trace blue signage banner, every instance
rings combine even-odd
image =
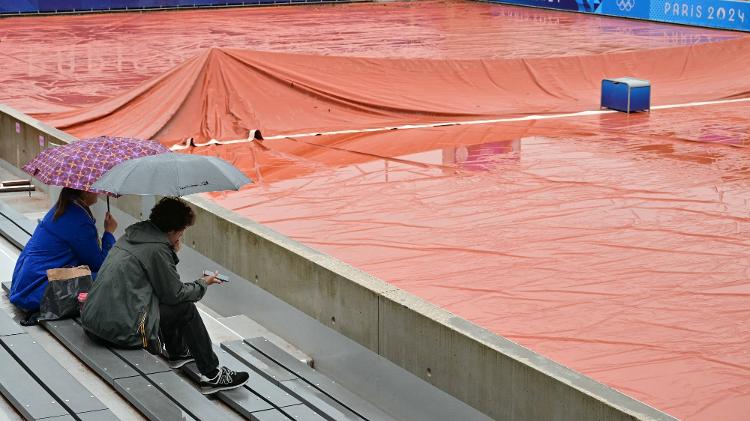
[[[546,8],[637,19],[743,31],[750,31],[750,2],[723,0],[488,0],[497,3]],[[305,3],[316,2],[315,0],[0,0],[0,15],[15,14],[77,12],[159,8],[242,5]],[[322,0],[319,2],[334,2],[346,0]]]
[[[645,20],[742,31],[750,31],[750,2],[744,1],[714,0],[488,0],[497,3],[546,8]]]
[[[219,0],[0,0],[0,15],[73,12],[86,12],[116,10],[143,9],[176,8],[181,8],[213,6],[246,5],[277,4],[304,3],[330,3],[344,0]]]

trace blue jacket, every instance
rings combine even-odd
[[[99,244],[94,220],[85,209],[76,204],[71,204],[59,218],[53,221],[54,207],[48,212],[38,226],[17,260],[13,274],[9,300],[15,305],[27,311],[38,311],[40,303],[48,282],[46,273],[47,269],[88,265],[95,276],[109,251],[115,242],[115,238],[111,233],[105,232]]]

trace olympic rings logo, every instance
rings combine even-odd
[[[631,11],[635,5],[635,0],[617,0],[616,3],[618,7],[621,11]]]

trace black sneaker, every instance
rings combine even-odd
[[[248,373],[244,372],[235,372],[225,367],[220,367],[216,376],[212,380],[203,375],[200,376],[199,384],[201,389],[201,393],[205,395],[212,394],[220,391],[233,389],[244,385],[248,381],[249,377]]]
[[[188,363],[195,361],[195,359],[188,350],[184,351],[179,354],[172,356],[171,355],[167,357],[167,361],[169,365],[172,369],[176,369],[180,368]]]

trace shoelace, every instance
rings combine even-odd
[[[232,381],[232,379],[235,374],[235,372],[225,367],[222,367],[220,375],[220,377],[217,383],[220,384],[230,384]]]

